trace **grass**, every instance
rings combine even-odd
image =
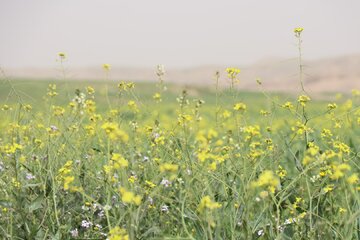
[[[348,101],[342,100],[330,108],[325,101],[300,101],[297,97],[280,94],[255,93],[213,88],[189,88],[184,91],[178,86],[168,86],[167,90],[150,83],[123,84],[119,88],[115,82],[76,82],[56,81],[57,87],[49,87],[54,81],[17,80],[12,82],[4,81],[0,89],[2,107],[0,144],[1,188],[0,236],[5,239],[106,239],[249,239],[359,239],[359,138],[359,100],[356,94]],[[156,92],[161,92],[161,100],[152,98]]]

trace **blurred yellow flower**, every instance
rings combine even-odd
[[[109,64],[103,64],[102,66],[105,71],[109,71],[111,69],[111,65]]]

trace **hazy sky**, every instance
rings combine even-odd
[[[55,65],[56,53],[62,51],[68,54],[68,65],[73,66],[94,66],[104,63],[122,66],[141,66],[152,67],[160,63],[170,67],[188,67],[209,64],[234,65],[243,65],[268,57],[278,57],[291,58],[297,56],[293,28],[300,26],[305,28],[303,35],[303,46],[304,58],[311,59],[350,54],[360,53],[360,0],[244,0],[128,0],[0,0],[0,67],[47,66]]]

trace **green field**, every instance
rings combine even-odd
[[[354,90],[351,96],[341,98],[329,97],[325,100],[317,100],[303,92],[299,96],[280,93],[252,92],[216,88],[214,84],[201,88],[151,83],[67,81],[43,80],[1,80],[0,88],[0,238],[6,239],[259,239],[360,239],[359,155],[360,145],[360,93]]]

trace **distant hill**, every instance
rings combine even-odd
[[[347,92],[353,89],[360,89],[360,55],[355,55],[338,57],[308,61],[304,61],[304,81],[305,89],[311,92]],[[249,90],[257,90],[259,87],[256,82],[257,77],[261,79],[263,88],[272,91],[290,91],[294,92],[299,91],[300,87],[299,80],[299,70],[298,59],[288,59],[271,58],[264,59],[248,66],[238,66],[241,70],[239,77],[240,81],[239,88]],[[209,86],[214,84],[214,73],[219,70],[221,76],[220,81],[222,87],[229,83],[225,72],[226,66],[201,66],[184,69],[166,69],[165,81],[179,84]],[[147,68],[133,68],[112,66],[110,73],[110,79],[116,81],[122,80],[141,81],[156,81],[156,76],[153,69]],[[12,78],[35,78],[42,79],[57,78],[61,79],[62,72],[58,69],[44,68],[14,68],[12,69],[3,69],[6,75]],[[70,65],[66,72],[66,78],[77,80],[104,80],[104,73],[101,67],[73,68]]]

